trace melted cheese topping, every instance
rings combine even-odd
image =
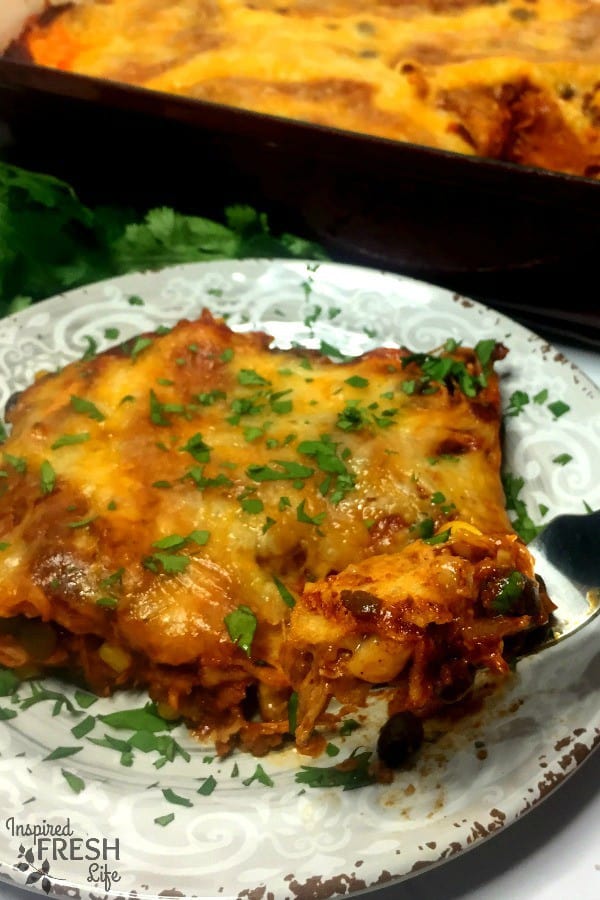
[[[355,0],[291,0],[285,3],[263,0],[106,0],[69,6],[49,23],[32,23],[24,38],[33,59],[42,64],[164,91],[345,129],[465,153],[498,158],[595,177],[600,169],[600,98],[598,82],[600,55],[600,13],[594,0],[505,0],[493,3],[474,0],[377,0],[366,8]]]
[[[486,559],[488,572],[533,574],[529,554],[510,532],[500,481],[498,379],[473,350],[461,348],[433,360],[396,350],[377,350],[345,363],[334,363],[314,351],[268,349],[269,338],[257,333],[235,333],[206,313],[198,322],[183,322],[167,334],[146,336],[38,379],[9,409],[12,433],[5,446],[0,503],[0,540],[4,545],[0,575],[0,663],[17,667],[65,665],[82,670],[95,690],[106,692],[121,684],[143,684],[226,747],[235,734],[257,751],[257,736],[278,742],[289,726],[282,710],[292,689],[298,690],[308,711],[298,734],[302,744],[333,694],[331,654],[353,659],[338,672],[343,681],[380,681],[399,676],[429,627],[474,618],[483,578],[472,566]],[[337,573],[343,582],[337,593],[366,587],[396,611],[375,625],[333,614],[329,579]],[[502,636],[531,626],[531,615],[488,622],[486,653],[474,654],[479,664],[499,666]],[[321,678],[319,699],[306,687],[307,651],[316,659],[325,647],[329,674]],[[264,727],[247,722],[241,706],[251,685],[258,685]],[[35,654],[26,626],[30,619],[51,623],[54,632]],[[238,646],[236,616],[252,620],[257,629],[250,647]],[[363,641],[370,635],[389,655],[375,664]]]

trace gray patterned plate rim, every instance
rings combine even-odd
[[[426,746],[412,770],[398,773],[393,783],[344,792],[336,788],[314,789],[296,783],[295,772],[309,761],[288,749],[258,761],[238,754],[221,761],[179,728],[171,733],[183,752],[162,763],[155,753],[134,751],[131,759],[70,731],[85,715],[72,689],[49,681],[44,687],[64,692],[76,711],[53,716],[52,702],[26,708],[30,687],[21,687],[16,697],[0,697],[0,879],[50,895],[77,898],[275,898],[325,898],[363,892],[416,874],[478,844],[528,812],[577,768],[599,741],[600,620],[567,641],[520,664],[514,677],[474,712]],[[505,407],[519,390],[521,412],[506,417],[505,465],[526,480],[521,495],[536,522],[561,512],[583,512],[586,504],[600,508],[600,391],[553,347],[503,315],[441,288],[401,276],[347,265],[276,260],[201,263],[118,277],[55,297],[0,322],[0,405],[36,375],[77,358],[90,347],[102,350],[137,333],[197,316],[204,306],[225,317],[232,328],[265,330],[283,347],[294,341],[317,347],[323,340],[352,355],[379,344],[405,344],[419,351],[431,350],[449,337],[471,344],[489,336],[505,342],[511,352],[499,366]],[[383,713],[376,694],[361,729],[337,742],[341,760],[357,747],[372,748]],[[96,702],[93,716],[144,703],[144,697],[128,694]],[[61,759],[45,759],[53,749],[78,744],[84,749]],[[552,401],[562,401],[569,409],[557,417]]]

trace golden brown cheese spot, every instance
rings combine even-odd
[[[224,617],[233,611],[236,605],[230,576],[211,561],[194,559],[184,573],[175,576],[152,578],[146,588],[127,598],[119,618],[119,631],[126,643],[148,655],[153,661],[174,666],[202,661],[207,665],[228,665],[233,657],[233,646],[225,628]],[[238,586],[238,596],[242,592]]]

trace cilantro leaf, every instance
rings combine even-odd
[[[296,782],[313,788],[332,787],[342,787],[343,791],[359,788],[375,782],[375,776],[369,771],[369,764],[371,756],[371,751],[363,751],[358,753],[354,753],[344,761],[333,766],[329,767],[301,766],[295,777]]]
[[[553,414],[556,419],[558,419],[569,411],[570,411],[570,406],[563,401],[559,400],[551,403],[546,406]]]
[[[516,518],[512,520],[512,525],[517,533],[525,543],[530,542],[538,533],[541,528],[534,523],[529,514],[525,503],[519,496],[520,492],[524,486],[524,478],[512,475],[509,471],[502,474],[502,480],[506,501],[506,506],[507,510],[513,510],[516,514]]]
[[[273,580],[281,598],[288,607],[293,608],[295,604],[295,599],[293,595],[285,585],[275,576],[273,576]]]
[[[177,794],[170,788],[166,788],[161,790],[166,801],[176,805],[187,807],[193,807],[193,802],[189,799]]]
[[[56,484],[56,474],[51,464],[48,460],[44,460],[40,467],[40,491],[44,496],[53,492]]]
[[[85,787],[85,783],[83,779],[76,775],[64,769],[61,769],[61,772],[67,783],[73,792],[77,794],[81,793]]]
[[[250,657],[251,652],[251,647],[258,623],[255,615],[251,609],[244,605],[240,605],[236,610],[225,616],[224,621],[231,640],[236,644]]]
[[[266,773],[261,765],[257,764],[255,771],[250,777],[243,780],[242,783],[246,786],[250,786],[253,782],[257,781],[265,786],[270,787],[274,787],[274,782]]]
[[[104,421],[105,417],[101,411],[97,407],[94,403],[84,398],[79,397],[75,395],[71,395],[70,402],[72,408],[77,412],[99,422]]]
[[[80,285],[124,273],[179,263],[216,259],[235,259],[258,256],[326,259],[321,247],[299,236],[283,233],[278,236],[271,234],[266,216],[247,206],[229,207],[225,212],[225,223],[193,215],[184,215],[170,208],[157,208],[140,217],[125,208],[107,207],[89,208],[82,203],[68,184],[56,178],[0,163],[0,246],[2,250],[2,266],[0,272],[0,315],[16,311],[29,303]]]
[[[510,611],[514,603],[521,595],[525,586],[526,582],[525,576],[520,572],[516,570],[509,574],[501,583],[501,587],[491,604],[494,609],[505,614]]]

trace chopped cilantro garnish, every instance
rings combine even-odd
[[[213,792],[217,786],[217,782],[213,775],[210,775],[204,779],[203,783],[197,791],[197,793],[203,796],[210,796]]]
[[[146,557],[143,561],[143,566],[153,572],[158,574],[161,570],[166,574],[176,574],[184,572],[187,568],[190,562],[190,558],[176,553],[158,552]]]
[[[215,487],[224,487],[231,486],[233,482],[228,477],[221,473],[214,477],[204,477],[204,466],[193,466],[184,473],[183,478],[191,477],[198,489],[202,490],[206,488]]]
[[[193,802],[189,799],[177,794],[170,788],[166,788],[161,790],[166,801],[172,804],[187,807],[193,807]]]
[[[442,455],[431,457],[427,457],[427,462],[431,465],[436,465],[442,461],[453,462],[455,463],[460,461],[460,457],[450,454],[440,454]]]
[[[242,782],[245,786],[249,786],[256,781],[268,787],[274,787],[274,782],[266,773],[261,765],[257,764],[255,771],[249,778],[243,780]]]
[[[144,300],[137,295],[131,295],[128,300],[129,305],[134,306],[141,306],[145,305]]]
[[[154,704],[149,703],[144,707],[118,711],[103,715],[99,715],[98,719],[107,725],[117,730],[121,729],[138,731],[157,732],[167,730],[172,724],[161,717],[154,712]]]
[[[326,756],[333,757],[339,755],[340,751],[339,747],[332,743],[328,742],[325,749]]]
[[[435,491],[431,496],[431,503],[436,504],[440,504],[445,502],[446,498],[444,494],[439,491]]]
[[[143,351],[152,345],[153,341],[150,337],[139,336],[134,342],[131,349],[130,354],[131,358],[135,360]]]
[[[13,695],[16,691],[20,683],[20,680],[11,669],[0,667],[0,696],[5,697]]]
[[[506,415],[513,417],[519,415],[530,401],[529,395],[525,392],[521,390],[517,390],[511,395]]]
[[[44,757],[43,761],[50,761],[70,757],[84,750],[82,746],[78,746],[76,747],[58,747],[45,757]]]
[[[358,375],[354,375],[345,380],[345,383],[352,387],[359,388],[365,388],[370,384],[368,379]]]
[[[301,766],[301,771],[296,773],[295,781],[313,788],[328,787],[340,787],[344,790],[351,790],[371,784],[375,782],[375,776],[369,771],[370,751],[354,752],[355,753],[342,762],[330,767]]]
[[[209,392],[203,392],[195,395],[194,399],[200,404],[204,406],[209,406],[214,404],[219,399],[225,399],[226,395],[223,391],[215,389]]]
[[[99,421],[104,421],[105,417],[101,411],[97,407],[94,403],[84,398],[79,397],[75,395],[71,395],[70,400],[71,407],[78,413],[82,414],[93,420]]]
[[[248,426],[243,429],[244,438],[247,442],[251,442],[255,440],[264,435],[264,430],[262,427],[254,426]]]
[[[519,498],[519,494],[524,485],[524,479],[507,472],[502,475],[503,486],[506,499],[506,506],[508,510],[513,510],[517,515],[516,519],[512,520],[513,527],[517,533],[525,543],[529,542],[536,536],[540,529],[532,520],[527,511],[525,502]]]
[[[244,605],[240,605],[236,610],[225,616],[224,621],[231,640],[236,644],[250,657],[252,643],[258,623],[255,615],[251,609]]]
[[[434,534],[435,525],[434,520],[428,517],[411,527],[411,531],[416,533],[417,537],[425,540],[431,538]]]
[[[25,458],[15,456],[11,454],[7,453],[3,453],[3,458],[9,466],[10,465],[13,469],[20,474],[24,474],[27,470],[27,462]]]
[[[548,389],[544,388],[533,397],[533,402],[539,405],[544,404],[548,397]]]
[[[548,404],[547,408],[552,412],[556,419],[560,418],[570,410],[570,406],[564,402],[560,400]]]
[[[11,546],[10,542],[2,541],[0,541],[0,552],[5,550],[9,548]]]
[[[508,613],[517,599],[521,596],[526,583],[525,577],[521,572],[514,570],[507,578],[503,579],[501,588],[491,604],[494,609],[504,613]]]
[[[444,351],[448,353],[455,352],[458,348],[462,342],[456,340],[452,338],[448,338],[445,342],[443,346]]]
[[[118,604],[118,599],[114,597],[110,596],[100,596],[95,602],[97,606],[106,608],[113,609],[117,608]]]
[[[424,538],[423,542],[430,545],[435,545],[446,542],[449,538],[451,533],[450,529],[444,530],[446,531],[436,533],[430,537]]]
[[[120,333],[118,328],[113,327],[109,327],[104,330],[104,337],[109,340],[114,340],[118,338]]]
[[[276,415],[285,415],[291,412],[293,408],[293,402],[287,395],[293,392],[290,389],[274,393],[269,396],[269,401],[271,409]]]
[[[95,516],[90,516],[83,519],[78,520],[68,523],[68,527],[72,529],[78,529],[87,527],[90,524],[98,517],[94,515]]]
[[[263,511],[264,507],[263,501],[258,498],[251,497],[240,498],[240,505],[244,512],[255,515],[260,513]]]
[[[346,361],[352,358],[345,355],[336,347],[330,344],[324,340],[320,340],[319,352],[323,355],[343,361]]]
[[[255,371],[250,369],[241,369],[237,374],[238,383],[242,385],[269,385],[271,382],[266,379]]]
[[[342,723],[340,727],[339,732],[341,736],[347,736],[360,727],[359,723],[353,719],[345,719]]]
[[[150,416],[151,422],[157,426],[166,427],[171,424],[170,419],[165,414],[165,405],[158,398],[155,392],[151,389],[149,394]]]
[[[98,344],[96,340],[93,336],[89,335],[84,335],[83,337],[87,344],[87,347],[81,358],[81,361],[87,361],[94,358],[97,352],[98,348]]]
[[[85,783],[83,779],[76,775],[64,769],[61,769],[61,772],[67,783],[72,791],[77,794],[81,793],[85,787]]]
[[[74,698],[77,703],[82,709],[86,709],[92,706],[98,701],[98,697],[94,695],[85,692],[78,689],[75,691]]]
[[[195,529],[188,534],[187,539],[189,541],[191,541],[199,546],[204,546],[208,541],[210,537],[210,532],[207,530],[201,530]]]
[[[230,362],[234,356],[234,350],[231,348],[225,348],[219,356],[219,361],[226,363]]]
[[[158,826],[164,827],[170,824],[175,818],[175,815],[172,811],[171,813],[158,817],[153,820],[155,824],[160,825]]]
[[[570,462],[573,458],[571,454],[565,452],[565,453],[560,454],[553,458],[552,462],[560,465],[563,466]]]
[[[322,435],[320,441],[303,441],[298,446],[298,452],[308,456],[314,457],[320,470],[328,476],[320,487],[320,491],[323,496],[330,494],[330,500],[335,505],[341,501],[355,486],[355,476],[347,469],[343,460],[338,457],[337,452],[338,445],[332,441],[329,435]],[[351,453],[346,447],[342,454],[345,459]]]
[[[343,410],[338,414],[336,422],[337,427],[344,431],[357,431],[365,427],[368,423],[368,415],[365,410],[361,409],[356,401],[349,401]]]
[[[116,585],[121,585],[122,581],[122,577],[125,571],[126,570],[122,567],[117,570],[106,577],[100,581],[100,585],[104,588],[110,588]]]
[[[176,534],[173,534],[158,540],[152,543],[152,546],[162,550],[177,550],[182,548],[187,542],[187,538]]]
[[[297,521],[308,524],[318,526],[322,524],[326,517],[326,512],[321,512],[313,516],[308,515],[305,510],[305,505],[306,501],[303,499],[296,509],[297,517]]]
[[[273,576],[273,580],[278,591],[282,599],[287,606],[291,608],[295,606],[295,599],[293,595],[285,585],[275,576]]]
[[[280,496],[278,504],[278,509],[281,513],[286,508],[291,507],[291,502],[288,496]]]
[[[81,432],[83,433],[65,434],[61,435],[51,446],[52,451],[58,449],[64,446],[74,445],[83,443],[89,440],[90,436],[89,432]]]
[[[259,403],[255,403],[253,399],[249,397],[235,397],[231,404],[232,415],[225,420],[230,424],[235,425],[239,424],[241,416],[248,415],[256,415],[262,411],[264,404]]]
[[[30,682],[31,692],[31,696],[21,702],[21,709],[25,710],[42,702],[53,702],[54,704],[52,715],[56,717],[62,710],[63,706],[73,713],[78,712],[68,698],[62,693],[42,688],[34,682]]]
[[[539,504],[538,507],[541,516],[543,517],[548,513],[549,509],[549,507],[544,504]]]
[[[56,481],[56,474],[52,466],[48,460],[44,460],[41,464],[40,469],[40,489],[42,494],[45,495],[52,493],[55,487]]]
[[[475,348],[475,352],[481,364],[484,368],[489,365],[497,342],[493,339],[486,339],[478,342]]]
[[[248,467],[246,471],[247,476],[257,482],[284,480],[306,479],[314,474],[314,469],[293,461],[281,460],[274,460],[275,464],[281,468],[279,470],[269,466],[254,464]]]
[[[467,397],[475,397],[480,389],[487,384],[486,370],[490,362],[496,342],[492,340],[483,340],[477,344],[475,351],[484,371],[477,375],[472,375],[464,362],[448,357],[442,357],[422,353],[410,354],[402,359],[403,369],[414,363],[420,367],[426,378],[405,390],[405,393],[412,393],[418,390],[423,393],[430,393],[436,390],[435,385],[430,385],[430,381],[447,384],[449,388],[455,383]]]
[[[178,449],[182,452],[188,452],[197,462],[206,463],[210,461],[210,447],[204,442],[200,433],[196,433],[186,442],[187,443]]]

